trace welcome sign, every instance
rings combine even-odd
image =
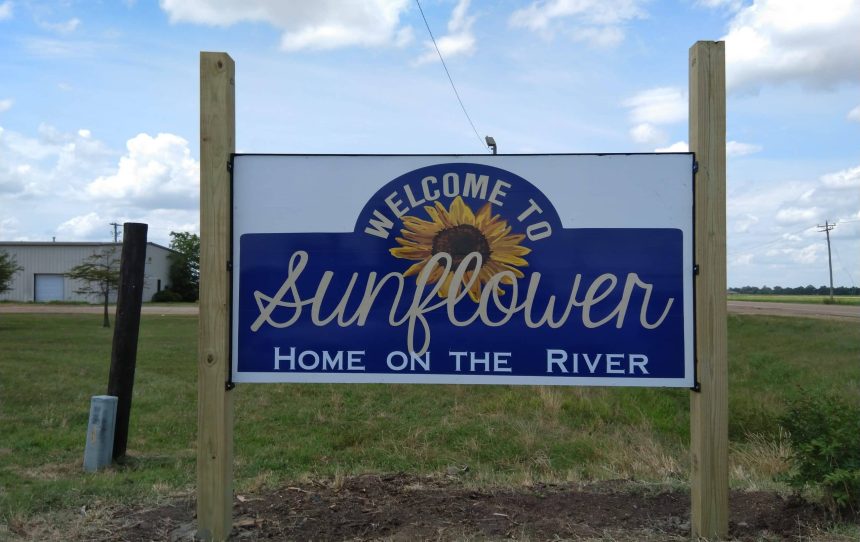
[[[371,156],[235,155],[233,163],[232,368],[234,382],[352,382],[663,386],[693,386],[693,158],[691,154],[639,155]]]

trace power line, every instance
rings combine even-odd
[[[847,275],[848,275],[850,280],[853,288],[855,284],[852,273],[849,270],[843,263],[837,247],[834,245],[833,249],[837,256],[837,260],[838,260],[840,265]]]
[[[798,230],[787,233],[782,233],[778,238],[762,243],[754,245],[750,247],[740,247],[736,250],[747,252],[752,252],[777,243],[786,241],[785,236],[795,235],[812,229],[815,226],[809,226]],[[860,219],[841,219],[830,225],[834,226],[843,223],[860,222]]]
[[[439,57],[451,86],[460,105],[462,110],[480,143],[482,147],[486,147],[477,130],[457,90],[443,57],[431,30],[430,27],[419,0],[415,0],[423,20],[430,36],[435,49]]]
[[[785,236],[795,235],[804,232],[813,228],[812,225],[793,232],[785,233],[781,234],[779,238],[761,244],[755,245],[751,247],[741,248],[737,249],[746,252],[752,252],[757,250],[777,243],[786,241]]]

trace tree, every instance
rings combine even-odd
[[[171,239],[170,248],[177,252],[170,255],[170,289],[180,295],[183,301],[197,301],[199,294],[199,268],[200,240],[199,235],[188,232],[170,232]]]
[[[16,258],[4,251],[0,251],[0,294],[11,289],[11,285],[12,279],[17,272],[23,270],[23,267],[18,266]]]
[[[88,295],[103,300],[104,313],[103,327],[110,327],[108,308],[110,293],[118,288],[120,275],[119,269],[120,260],[117,256],[115,247],[109,247],[93,254],[81,264],[72,268],[67,275],[71,278],[79,281],[83,284],[75,293]]]

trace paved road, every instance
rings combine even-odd
[[[103,307],[99,305],[75,305],[53,304],[14,304],[0,303],[0,314],[5,313],[27,313],[50,314],[101,314],[103,311]],[[195,305],[186,305],[167,306],[161,305],[155,306],[147,305],[143,305],[142,310],[142,314],[183,315],[198,315],[198,307]],[[109,314],[114,315],[117,309],[112,304],[109,308]]]
[[[728,309],[730,313],[741,314],[752,314],[849,320],[860,321],[860,306],[787,303],[737,301],[728,301]],[[35,304],[9,304],[1,303],[0,308],[0,313],[41,313],[64,314],[87,313],[101,314],[102,306],[88,305]],[[144,314],[179,315],[198,315],[198,307],[194,305],[156,306],[144,305],[142,310]],[[110,311],[113,315],[116,309],[111,305]]]
[[[728,309],[730,313],[741,314],[752,314],[818,318],[860,321],[860,306],[792,303],[739,301],[728,301]]]

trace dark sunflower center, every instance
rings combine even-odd
[[[452,266],[456,267],[469,253],[476,252],[481,254],[484,264],[490,257],[490,246],[482,232],[472,225],[459,225],[439,231],[433,239],[432,246],[432,254],[443,252],[448,253],[452,259]]]

